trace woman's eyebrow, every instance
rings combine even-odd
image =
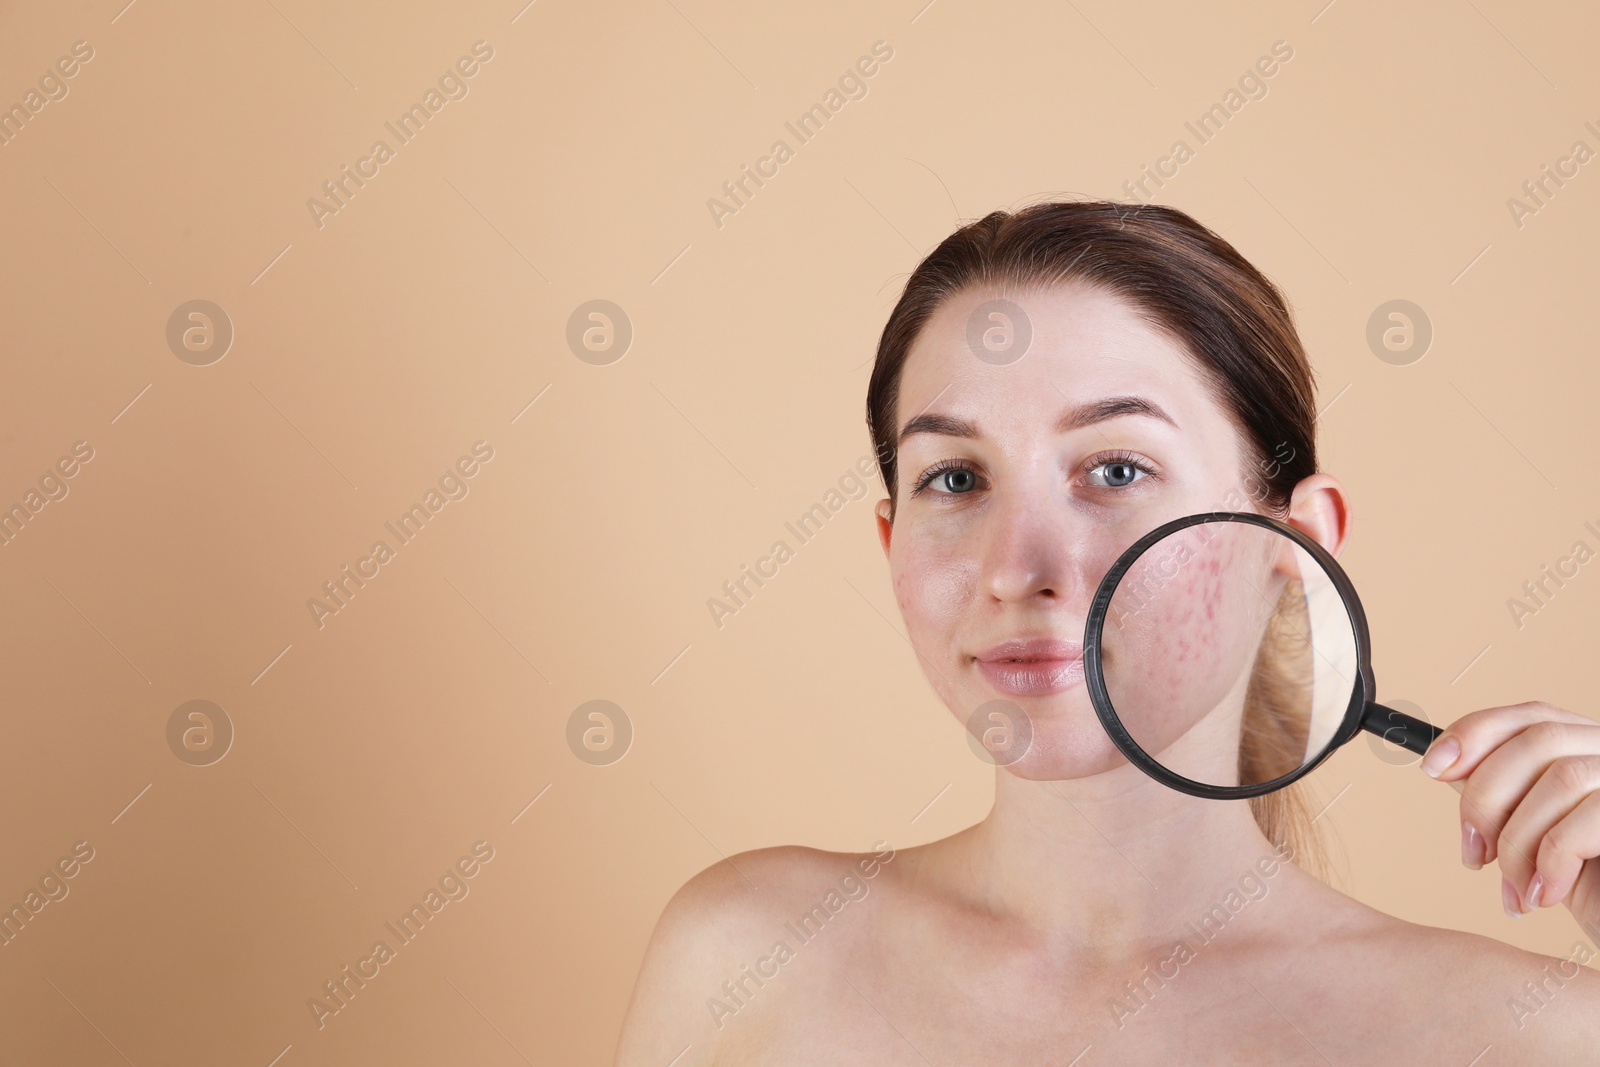
[[[1176,421],[1154,402],[1136,395],[1112,396],[1068,409],[1057,423],[1057,432],[1064,432],[1125,415],[1141,415],[1158,419],[1178,428]]]
[[[1135,394],[1109,397],[1075,406],[1066,410],[1058,421],[1056,427],[1056,432],[1066,432],[1127,415],[1139,415],[1164,421],[1177,428],[1175,420],[1156,403]],[[897,445],[913,434],[924,433],[967,438],[980,438],[982,434],[973,422],[953,416],[936,413],[923,413],[909,420],[897,438]]]

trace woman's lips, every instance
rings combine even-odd
[[[1061,692],[1083,681],[1082,651],[1080,643],[1048,638],[1006,640],[981,654],[977,659],[985,676],[996,689],[1019,696],[1041,696]]]

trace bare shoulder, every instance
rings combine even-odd
[[[1471,1034],[1478,1044],[1470,1052],[1493,1049],[1483,1062],[1584,1062],[1600,1044],[1600,953],[1573,925],[1571,949],[1558,956],[1529,951],[1483,935],[1414,923],[1359,905],[1340,924],[1328,949],[1363,988],[1373,1008],[1384,1006],[1391,1026],[1397,1009],[1414,1033],[1434,1031],[1441,1042]]]
[[[782,846],[743,852],[714,864],[688,880],[666,904],[650,948],[699,951],[745,947],[749,936],[770,934],[773,920],[788,921],[810,912],[812,905],[824,901],[824,909],[835,915],[851,900],[864,897],[870,890],[868,884],[895,858],[895,850],[884,845],[874,852],[856,853],[834,852],[799,846]]]
[[[797,846],[783,846],[740,853],[708,867],[687,881],[669,900],[655,926],[639,972],[617,1054],[618,1067],[669,1062],[689,1044],[705,1050],[714,1046],[729,1016],[736,1013],[792,958],[800,945],[826,926],[849,929],[853,917],[842,914],[867,896],[884,865],[893,861],[895,850],[884,847],[873,853],[839,853]]]
[[[1600,957],[1573,924],[1571,948],[1559,956],[1530,951],[1482,935],[1405,923],[1398,945],[1412,950],[1440,981],[1431,1008],[1438,1019],[1452,1018],[1463,1028],[1470,1020],[1493,1051],[1493,1062],[1592,1063],[1595,1049],[1600,1047],[1600,971],[1594,968]]]
[[[1568,971],[1587,969],[1589,964],[1600,959],[1575,926],[1572,932],[1572,947],[1563,958],[1529,951],[1492,937],[1470,932],[1407,921],[1363,906],[1372,915],[1367,922],[1349,927],[1353,940],[1368,947],[1384,946],[1388,953],[1399,958],[1414,960],[1421,966],[1449,972],[1462,979],[1484,978],[1542,972],[1546,968],[1565,963]]]

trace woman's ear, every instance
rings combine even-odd
[[[1339,556],[1350,534],[1351,518],[1348,495],[1340,482],[1330,474],[1316,473],[1301,480],[1292,491],[1288,524],[1312,537],[1335,558]]]
[[[875,506],[875,513],[879,538],[886,558],[889,554],[892,531],[892,502],[887,498],[882,498]]]

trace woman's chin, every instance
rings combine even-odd
[[[1019,778],[1036,781],[1057,781],[1087,778],[1124,768],[1132,769],[1127,759],[1095,722],[1093,735],[1065,729],[1053,730],[1047,727],[1037,730],[1027,751],[1012,761],[1003,765],[1006,771]]]
[[[1014,699],[1001,696],[985,685],[965,698],[972,708],[965,717],[974,754],[1019,778],[1037,781],[1055,781],[1085,778],[1123,768],[1132,769],[1127,759],[1107,735],[1082,684],[1045,697]]]

